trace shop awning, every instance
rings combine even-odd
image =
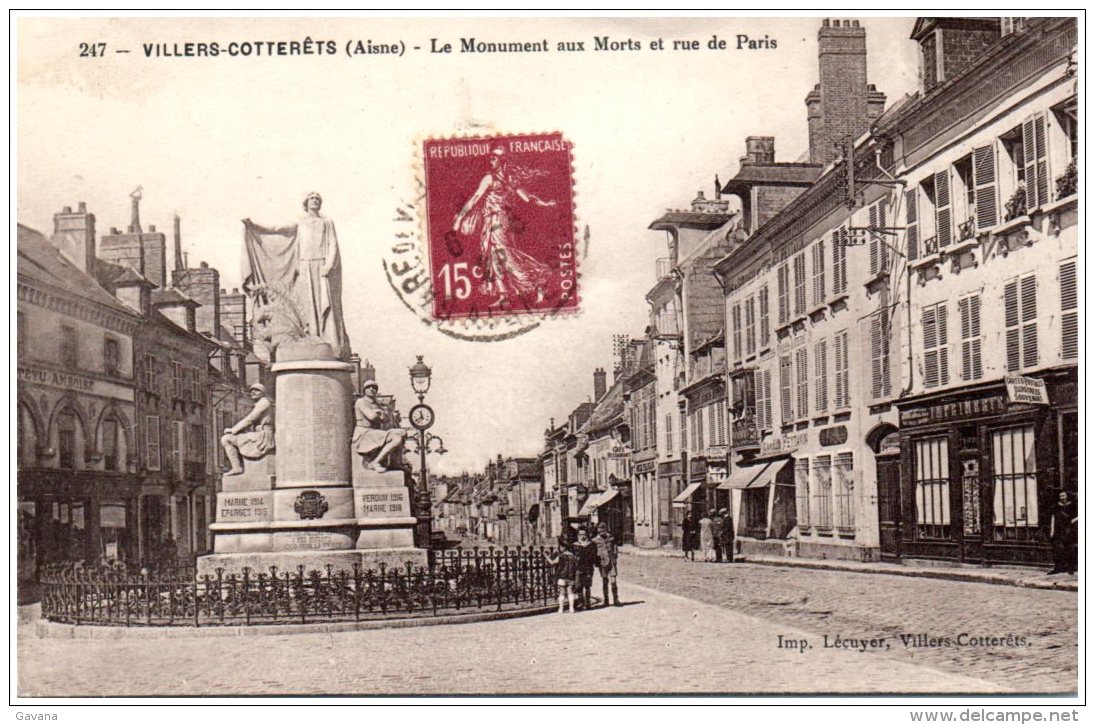
[[[695,482],[690,484],[675,498],[673,500],[672,504],[675,506],[686,506],[694,493],[702,484],[702,482]]]
[[[610,489],[595,496],[590,496],[586,501],[579,512],[579,517],[591,515],[593,511],[614,498],[618,493],[618,489]]]
[[[774,482],[776,477],[783,467],[791,463],[785,459],[780,461],[773,461],[766,464],[746,467],[736,469],[727,481],[719,485],[719,490],[764,488]]]

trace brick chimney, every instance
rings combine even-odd
[[[219,338],[222,321],[222,309],[219,282],[219,272],[203,261],[198,268],[177,270],[173,274],[173,286],[201,305],[196,311],[196,325],[198,331]]]
[[[607,390],[607,378],[605,370],[602,368],[597,368],[594,372],[594,402],[600,400],[605,394]]]
[[[1000,18],[945,17],[941,18],[918,18],[910,37],[920,45],[920,71],[922,88],[925,93],[938,85],[953,78],[978,60],[988,48],[997,42],[1001,36]]]
[[[742,158],[742,165],[769,165],[775,163],[775,155],[774,150],[775,138],[770,136],[750,136],[746,138],[746,156]]]
[[[825,165],[839,156],[838,146],[845,137],[857,138],[868,129],[872,111],[878,117],[885,102],[885,96],[867,84],[866,30],[859,25],[859,20],[825,20],[818,33],[819,61],[819,82],[806,98],[810,146],[810,163]]]
[[[94,276],[95,252],[95,217],[87,212],[85,202],[80,202],[75,213],[70,206],[64,207],[60,213],[54,215],[54,230],[51,241],[64,257],[86,274]]]
[[[237,288],[233,288],[230,294],[223,289],[219,290],[220,324],[228,329],[237,343],[241,345],[248,345],[248,333],[246,311],[246,296]]]

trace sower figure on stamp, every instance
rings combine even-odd
[[[401,448],[407,436],[407,430],[397,427],[391,427],[394,422],[388,420],[387,409],[377,400],[378,384],[373,380],[366,380],[362,386],[362,396],[355,403],[355,425],[352,441],[353,450],[362,457],[362,464],[375,471],[382,472],[398,469],[384,464],[391,453]]]
[[[244,471],[242,459],[258,460],[274,450],[275,443],[274,430],[274,405],[266,395],[265,387],[258,382],[249,387],[249,395],[255,402],[250,413],[230,428],[225,428],[220,441],[232,468],[223,475],[241,475]]]
[[[550,277],[549,267],[516,247],[515,221],[512,211],[518,201],[544,207],[556,206],[554,200],[544,200],[522,188],[525,182],[547,173],[511,164],[506,158],[504,148],[495,148],[490,155],[490,170],[481,180],[476,190],[454,219],[453,230],[462,234],[479,238],[483,278],[498,298],[490,307],[499,307],[510,303],[509,296],[514,295],[538,302],[543,301],[543,288]]]

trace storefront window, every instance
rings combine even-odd
[[[815,509],[817,516],[814,524],[819,527],[828,528],[832,526],[832,481],[831,456],[826,455],[815,457],[813,463],[814,484],[813,489]]]
[[[123,502],[110,502],[101,504],[99,508],[101,540],[100,556],[113,560],[124,558],[124,552],[127,541],[126,522],[126,509]]]
[[[917,512],[917,531],[920,538],[947,538],[950,521],[949,467],[947,437],[940,436],[916,441],[914,453],[915,477],[915,496]]]
[[[112,419],[103,420],[102,441],[102,447],[104,466],[104,470],[109,471],[118,471],[118,425],[116,421]]]
[[[992,432],[994,508],[994,535],[997,540],[1012,540],[1025,541],[1033,538],[1038,526],[1037,471],[1035,456],[1035,433],[1033,424],[997,430]]]
[[[797,523],[801,531],[809,528],[813,522],[810,509],[809,486],[809,458],[796,459],[794,468]]]
[[[58,416],[58,439],[59,467],[67,469],[75,469],[76,455],[76,420],[74,415],[68,412],[64,412]]]
[[[849,531],[855,528],[855,515],[853,499],[854,484],[853,457],[853,452],[845,452],[836,454],[834,465],[834,486],[836,494],[836,519],[835,524],[838,529]]]

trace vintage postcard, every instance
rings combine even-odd
[[[1069,721],[1084,696],[1078,614],[1083,591],[1082,320],[1083,41],[1079,17],[921,17],[869,14],[679,17],[98,16],[15,13],[12,78],[15,355],[13,366],[12,607],[18,610],[12,695],[25,715],[56,715],[58,703],[99,697],[500,696],[865,696],[931,720],[936,701],[891,698],[943,694],[953,717],[1008,713]]]

